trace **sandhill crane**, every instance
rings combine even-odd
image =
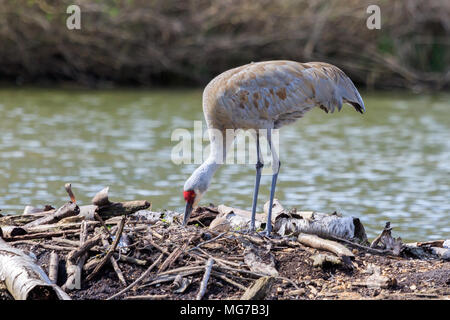
[[[340,69],[333,65],[321,62],[302,63],[291,61],[267,61],[263,62],[252,63],[229,70],[215,77],[205,88],[203,94],[203,110],[208,129],[215,129],[209,131],[211,152],[206,161],[195,170],[185,183],[184,188],[184,195],[186,206],[183,223],[186,224],[192,211],[198,204],[201,198],[207,190],[213,175],[224,161],[227,149],[233,141],[222,141],[227,129],[252,129],[256,130],[265,129],[267,141],[272,154],[272,168],[273,172],[267,220],[265,232],[269,236],[272,229],[271,218],[273,201],[280,164],[276,151],[272,144],[272,130],[293,122],[299,119],[308,111],[317,106],[326,112],[333,112],[336,108],[340,111],[343,103],[348,103],[361,113],[365,111],[363,100],[351,80]],[[256,207],[260,181],[263,164],[260,149],[259,134],[256,134],[257,159],[256,168],[256,177],[253,198],[250,230],[254,230]]]

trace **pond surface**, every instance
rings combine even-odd
[[[180,142],[171,140],[172,132],[180,127],[194,133],[194,121],[203,121],[201,102],[201,90],[159,90],[155,91],[121,90],[87,91],[82,90],[0,89],[0,206],[3,214],[22,212],[25,205],[41,206],[45,204],[60,206],[69,199],[63,187],[65,182],[70,182],[80,203],[87,204],[95,193],[105,186],[110,186],[110,197],[113,201],[145,199],[151,201],[155,210],[164,209],[183,211],[184,205],[182,194],[184,182],[198,164],[175,164],[171,159],[173,148]],[[326,212],[337,211],[345,215],[360,217],[371,239],[383,228],[385,221],[391,221],[395,236],[400,236],[405,240],[426,240],[450,237],[450,96],[445,94],[433,96],[408,94],[363,93],[367,114],[361,115],[346,105],[340,113],[328,114],[319,109],[309,112],[304,118],[280,131],[280,159],[282,163],[276,195],[285,207]],[[201,204],[225,204],[250,210],[255,172],[253,164],[229,164],[219,169]],[[259,212],[269,195],[271,176],[262,176],[259,202]]]

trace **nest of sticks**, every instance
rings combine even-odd
[[[99,192],[89,206],[78,206],[69,184],[65,186],[72,200],[57,210],[46,206],[45,211],[30,208],[22,215],[0,217],[1,232],[0,249],[0,267],[8,294],[3,294],[4,299],[175,299],[261,299],[280,294],[274,291],[274,283],[285,292],[285,298],[306,294],[310,298],[315,289],[309,289],[297,276],[303,273],[312,275],[320,273],[319,277],[337,270],[344,276],[354,273],[358,269],[360,256],[371,255],[401,259],[407,257],[439,259],[432,248],[439,248],[446,252],[443,240],[406,245],[391,236],[389,223],[371,245],[359,229],[359,241],[330,236],[325,239],[316,235],[301,233],[293,233],[282,236],[276,234],[270,238],[233,227],[233,220],[245,218],[245,213],[234,214],[229,207],[209,208],[201,207],[194,212],[188,226],[181,226],[182,215],[175,212],[153,212],[148,201],[109,202],[107,188]],[[365,287],[394,288],[399,286],[395,277],[387,277],[375,272],[365,283]],[[278,214],[275,224],[279,230],[283,228],[282,222],[303,219],[301,214],[274,209]],[[290,264],[297,258],[310,261],[300,270]],[[291,256],[289,270],[281,263],[286,255]],[[35,274],[19,271],[30,265],[36,270]],[[312,224],[314,217],[308,213],[308,225]],[[223,223],[217,228],[216,219]],[[36,282],[34,286],[29,285],[31,279]],[[447,259],[441,255],[441,261]],[[7,279],[14,278],[15,282]]]

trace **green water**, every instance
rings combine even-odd
[[[41,206],[48,203],[58,207],[69,199],[63,188],[65,182],[72,182],[75,194],[81,203],[87,204],[94,194],[105,186],[110,186],[110,199],[115,200],[147,199],[153,203],[153,209],[167,209],[182,211],[184,206],[182,191],[184,182],[197,165],[193,164],[176,165],[171,160],[172,148],[178,143],[170,140],[173,130],[183,127],[193,133],[195,120],[203,120],[201,104],[201,90],[171,90],[149,91],[119,90],[92,91],[30,89],[0,89],[0,208],[3,214],[22,212],[25,205]],[[282,163],[276,196],[285,207],[326,212],[338,211],[344,214],[360,217],[370,238],[382,229],[386,221],[391,221],[395,235],[407,240],[450,238],[450,95],[376,94],[362,93],[368,112],[362,116],[346,105],[340,113],[326,114],[319,109],[310,112],[295,124],[282,128],[280,134],[280,159]],[[254,165],[224,165],[216,174],[209,190],[201,204],[225,204],[250,210],[254,179]],[[259,211],[269,195],[270,176],[262,176],[259,203]]]

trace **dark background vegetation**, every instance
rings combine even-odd
[[[339,66],[356,82],[369,88],[404,88],[418,90],[427,89],[440,90],[449,88],[450,1],[446,0],[336,0],[326,1],[316,0],[126,0],[0,0],[0,79],[1,83],[26,84],[55,84],[74,83],[85,86],[119,85],[136,86],[185,85],[191,86],[204,85],[214,76],[227,69],[253,61],[276,59],[289,59],[299,61],[325,61]],[[66,7],[74,3],[81,7],[81,30],[67,30],[66,25]],[[375,3],[381,7],[381,30],[370,30],[366,27],[367,7]]]

